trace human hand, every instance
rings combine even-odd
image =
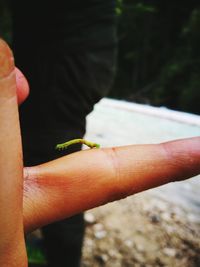
[[[23,267],[27,266],[27,262],[24,238],[23,215],[23,189],[22,154],[20,134],[17,101],[21,102],[24,94],[23,83],[18,82],[19,88],[18,93],[19,97],[17,100],[16,89],[16,79],[13,56],[6,43],[0,40],[0,156],[0,233],[0,267],[6,267],[19,266]]]
[[[27,232],[38,227],[70,216],[80,212],[127,196],[165,183],[188,178],[200,173],[200,137],[176,141],[155,145],[142,145],[103,149],[93,149],[75,153],[41,165],[24,169],[24,185],[23,187],[21,146],[16,97],[14,66],[5,43],[0,42],[0,55],[6,55],[0,58],[0,91],[0,207],[1,218],[0,223],[0,266],[27,266],[27,261],[24,243],[23,230]],[[18,93],[21,90],[18,83]],[[22,197],[23,199],[23,210],[22,207]]]

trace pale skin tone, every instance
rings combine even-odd
[[[145,190],[154,187],[170,182],[189,178],[200,173],[200,137],[192,138],[154,145],[133,145],[124,147],[100,149],[90,149],[72,154],[38,166],[24,168],[23,175],[22,153],[17,104],[22,102],[28,94],[28,85],[24,77],[18,70],[14,69],[14,64],[11,52],[4,42],[0,40],[0,156],[0,262],[0,267],[12,266],[23,267],[27,266],[27,261],[24,243],[24,233],[54,221],[69,217],[80,212]]]

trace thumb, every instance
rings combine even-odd
[[[16,90],[16,86],[14,62],[12,52],[4,41],[0,39],[0,219],[0,266],[13,266],[13,262],[15,262],[16,266],[25,266],[24,259],[26,258],[25,253],[23,231],[22,208],[22,190],[23,186],[22,173],[22,154],[19,123]]]

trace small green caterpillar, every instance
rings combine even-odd
[[[69,141],[68,141],[64,143],[58,144],[56,145],[56,149],[60,150],[67,149],[70,145],[77,144],[83,144],[91,148],[100,148],[100,145],[96,143],[91,142],[84,139],[74,139]]]

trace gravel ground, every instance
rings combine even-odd
[[[171,206],[171,204],[165,201],[154,199],[150,194],[145,193],[114,203],[90,211],[85,214],[87,224],[85,242],[83,253],[83,262],[82,267],[98,267],[102,266],[111,267],[132,267],[153,267],[158,266],[195,267],[200,266],[200,224],[193,220],[192,215],[185,210],[175,205]]]

